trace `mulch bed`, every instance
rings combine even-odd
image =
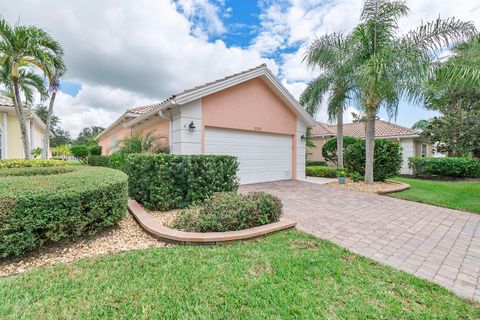
[[[39,249],[18,257],[0,258],[0,276],[8,276],[22,273],[30,269],[60,263],[67,264],[83,258],[117,253],[119,252],[157,247],[164,247],[168,245],[165,242],[161,241],[145,232],[134,219],[130,213],[127,213],[125,218],[119,222],[118,226],[107,229],[93,236],[74,240],[62,240],[58,243],[49,244]]]
[[[372,184],[368,184],[368,185],[363,182],[354,182],[348,179],[347,179],[345,184],[342,185],[337,182],[332,182],[327,184],[327,185],[335,187],[342,189],[352,190],[371,193],[387,193],[391,191],[395,191],[399,188],[400,184],[393,182],[388,181],[384,182],[379,182],[377,181]]]

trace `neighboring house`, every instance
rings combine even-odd
[[[97,138],[104,154],[110,154],[117,146],[120,140],[128,136],[152,132],[167,139],[172,154],[208,154],[233,155],[238,157],[239,163],[238,175],[242,184],[291,179],[303,179],[305,175],[305,144],[306,128],[315,125],[314,121],[265,65],[261,65],[255,68],[175,94],[163,102],[127,110],[124,114],[101,133]]]
[[[413,156],[430,157],[433,155],[431,143],[421,138],[420,132],[415,130],[382,120],[376,120],[375,127],[375,139],[383,139],[393,141],[398,143],[402,146],[403,160],[401,170],[401,174],[410,174],[413,172],[408,167],[408,158]],[[336,126],[318,122],[316,126],[312,128],[312,142],[315,144],[315,148],[307,148],[307,160],[312,161],[323,161],[322,148],[326,141],[336,136]],[[362,121],[357,123],[352,123],[344,124],[344,136],[350,136],[365,140],[365,125]]]
[[[17,159],[25,157],[22,142],[19,122],[11,99],[0,95],[0,159]],[[42,120],[32,111],[26,108],[25,107],[25,112],[27,131],[30,139],[30,143],[32,150],[38,147],[42,148],[44,132],[46,127]]]

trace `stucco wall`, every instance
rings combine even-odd
[[[255,78],[232,87],[210,95],[201,99],[202,127],[203,133],[206,127],[213,127],[291,135],[292,139],[292,177],[297,178],[296,172],[299,171],[299,176],[304,176],[304,169],[299,169],[297,165],[298,159],[297,155],[304,158],[305,156],[304,142],[301,142],[299,133],[305,134],[306,129],[303,124],[300,125],[297,121],[297,117],[293,111],[259,78]],[[204,149],[204,134],[202,133],[202,153]]]
[[[312,141],[315,145],[315,147],[311,148],[307,147],[307,159],[310,161],[324,161],[324,159],[322,155],[322,149],[325,143],[333,137],[312,137]]]
[[[8,118],[7,123],[7,152],[7,158],[12,159],[24,158],[20,127],[17,117],[13,114],[9,114],[7,118]]]
[[[102,155],[108,155],[112,153],[112,147],[111,140],[112,142],[112,137],[116,137],[117,144],[124,138],[130,136],[131,134],[131,130],[127,128],[124,128],[120,125],[115,129],[111,131],[107,134],[101,137],[98,141],[99,145],[103,146],[102,147]]]
[[[427,157],[432,157],[433,155],[432,144],[429,142],[416,141],[416,147],[415,156],[420,157],[421,155],[421,148],[422,144],[425,144],[427,147]]]

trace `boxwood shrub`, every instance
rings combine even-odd
[[[1,177],[0,182],[0,256],[18,255],[38,247],[47,242],[86,235],[91,235],[104,228],[113,225],[124,217],[126,211],[127,197],[127,176],[122,172],[108,168],[78,167],[71,172],[53,175],[17,176]]]
[[[45,175],[49,175],[66,173],[70,172],[75,171],[75,168],[67,166],[55,166],[53,167],[37,167],[15,168],[6,168],[0,169],[0,177],[13,176],[24,176]]]
[[[337,171],[342,169],[338,169],[334,167],[322,166],[310,166],[306,167],[306,175],[308,176],[315,177],[336,178],[337,176]]]
[[[106,167],[110,167],[110,156],[94,155],[90,155],[92,156],[88,156],[87,160],[87,164],[91,166],[97,166]]]
[[[43,167],[64,166],[68,165],[66,161],[51,159],[29,159],[31,160],[23,159],[10,159],[8,160],[0,160],[0,168],[14,168],[37,167]]]
[[[307,168],[309,166],[328,166],[326,162],[324,161],[313,161],[307,160],[306,163]]]
[[[476,178],[480,177],[480,160],[473,158],[449,157],[440,158],[430,157],[411,157],[409,160],[409,166],[418,177],[419,175],[462,178]]]
[[[389,178],[399,174],[402,162],[402,158],[401,147],[396,143],[386,140],[375,140],[374,159],[374,181],[384,181]],[[344,153],[344,165],[347,173],[354,173],[364,177],[365,171],[365,141],[361,140],[348,146]]]
[[[204,204],[189,209],[183,210],[173,223],[174,228],[190,231],[199,232],[219,232],[241,230],[274,222],[279,220],[282,212],[282,204],[279,198],[262,192],[252,193],[245,195],[238,194],[235,192],[222,192],[214,194],[205,201]]]
[[[204,155],[190,155],[156,154],[143,153],[127,155],[122,169],[129,175],[129,195],[149,209],[160,210],[164,211],[179,208],[184,208],[191,204],[202,201],[215,192],[234,191],[238,189],[238,181],[236,175],[238,168],[237,158],[230,156]]]

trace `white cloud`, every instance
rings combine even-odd
[[[178,5],[182,10],[184,14],[192,23],[194,35],[203,35],[205,31],[211,34],[217,35],[224,33],[226,29],[219,15],[220,15],[221,8],[211,3],[207,0],[178,0]],[[231,11],[231,7],[224,10],[228,13]]]
[[[167,0],[107,1],[88,1],[79,2],[48,0],[20,0],[15,2],[0,0],[3,16],[12,24],[20,20],[20,24],[35,25],[45,29],[60,41],[65,50],[65,57],[68,68],[65,80],[80,83],[85,96],[82,101],[77,102],[78,96],[72,99],[64,99],[65,103],[71,103],[72,107],[60,107],[60,98],[56,112],[63,120],[63,128],[76,132],[78,126],[90,125],[87,120],[93,113],[85,110],[98,110],[98,119],[113,112],[118,116],[127,109],[136,105],[136,100],[126,99],[120,92],[135,95],[143,99],[158,101],[178,91],[265,63],[277,74],[278,68],[274,60],[262,58],[258,51],[226,46],[222,39],[210,43],[206,37],[192,34],[192,16],[203,2],[202,12],[210,10],[211,16],[207,20],[215,21],[214,9],[210,8],[202,1],[192,1],[193,8],[188,9],[188,18],[177,10],[177,5]],[[95,87],[104,88],[94,94]],[[109,96],[109,99],[99,98],[99,95]],[[213,30],[222,31],[218,25]]]

